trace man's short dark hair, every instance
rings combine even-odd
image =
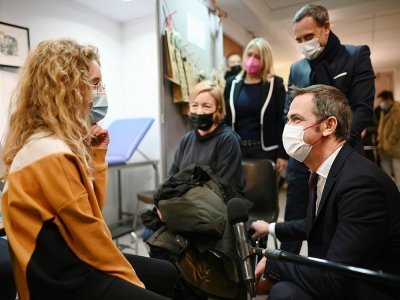
[[[228,62],[229,58],[235,55],[240,56],[238,57],[242,58],[242,55],[236,52],[233,52],[229,53],[226,57],[226,65]]]
[[[313,112],[319,122],[333,116],[337,119],[337,125],[335,135],[337,139],[341,141],[349,139],[352,119],[352,112],[347,99],[341,91],[334,87],[326,85],[318,84],[319,85],[314,85],[304,88],[299,88],[293,85],[291,88],[290,94],[293,99],[298,96],[306,94],[313,94]]]
[[[385,90],[380,93],[379,93],[377,97],[380,98],[382,98],[384,100],[394,100],[393,95],[393,93],[392,92],[388,90]]]
[[[293,24],[298,22],[301,21],[304,17],[309,16],[313,18],[320,27],[324,26],[327,20],[328,22],[329,20],[329,16],[328,12],[326,8],[320,5],[312,4],[307,4],[298,10],[295,14],[292,20]]]
[[[237,55],[241,57],[242,55],[241,54],[236,52],[231,52],[233,53],[229,53],[226,57],[227,59],[232,56],[235,55]]]

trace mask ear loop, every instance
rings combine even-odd
[[[311,128],[320,124],[329,118],[330,117],[326,117],[318,121],[314,124],[304,128],[303,130],[305,130]]]
[[[330,117],[326,117],[322,119],[316,123],[303,129],[304,130],[305,130],[318,125],[320,124],[329,118]],[[323,135],[321,135],[321,136],[317,141],[310,145],[313,146],[320,141],[323,137]]]

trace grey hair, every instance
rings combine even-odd
[[[337,121],[337,125],[335,135],[337,139],[341,141],[349,139],[352,119],[352,112],[347,100],[343,93],[334,87],[326,85],[319,84],[304,88],[299,88],[293,85],[290,92],[292,99],[298,96],[306,94],[313,94],[313,112],[319,121],[327,119],[330,117],[335,117]]]
[[[318,26],[322,27],[328,20],[329,22],[329,16],[328,12],[326,8],[320,5],[312,4],[307,4],[298,10],[295,14],[292,20],[293,24],[298,22],[301,21],[304,17],[309,16],[313,18],[318,25]]]

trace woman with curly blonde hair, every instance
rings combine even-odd
[[[6,176],[16,154],[33,134],[39,131],[55,134],[66,143],[80,160],[88,173],[91,173],[90,168],[91,159],[90,150],[90,124],[88,120],[87,108],[91,97],[91,85],[88,72],[92,60],[98,61],[97,49],[92,47],[73,47],[73,42],[65,40],[53,43],[47,42],[40,43],[33,54],[29,56],[17,87],[15,99],[15,110],[10,119],[10,127],[5,141],[4,158],[6,169]]]
[[[173,265],[138,256],[124,256],[114,244],[102,214],[106,194],[107,168],[105,157],[109,140],[108,132],[100,127],[90,111],[100,95],[105,97],[97,49],[92,46],[81,45],[69,39],[43,41],[30,53],[22,70],[12,105],[13,109],[5,139],[3,156],[6,183],[2,197],[3,218],[11,253],[14,276],[20,299],[162,299],[157,294],[145,289],[145,285],[154,291],[167,294],[171,292],[176,275]],[[142,272],[148,268],[158,270],[154,274]]]

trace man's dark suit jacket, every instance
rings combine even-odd
[[[262,126],[264,141],[264,145],[267,147],[278,145],[277,158],[287,159],[288,157],[284,149],[282,141],[282,134],[285,125],[281,116],[284,109],[286,92],[283,83],[283,79],[278,76],[274,76],[274,87],[270,101],[263,115]],[[232,84],[236,77],[232,77],[227,80],[224,92],[226,115],[224,121],[227,125],[232,126],[232,113],[230,105],[230,95]],[[233,102],[235,105],[243,88],[245,75],[244,73],[241,79],[236,83],[233,98]],[[270,88],[270,84],[264,82],[262,85],[262,92],[261,99],[263,106],[266,99]]]
[[[310,215],[305,219],[286,222],[276,224],[275,232],[280,241],[292,239],[307,239],[309,256],[321,258],[354,266],[400,274],[400,194],[395,184],[380,168],[345,144],[338,154],[329,172],[318,209],[318,213],[313,223]],[[394,293],[390,288],[356,279],[325,270],[269,260],[265,272],[266,277],[272,270],[282,280],[292,281],[319,299],[392,299],[386,293]],[[396,299],[400,294],[397,289]]]
[[[368,46],[362,46],[342,45],[340,50],[329,65],[331,69],[333,78],[333,86],[339,89],[347,98],[353,114],[353,118],[349,142],[351,146],[361,153],[364,151],[362,141],[360,134],[367,126],[372,118],[372,111],[375,94],[374,81],[375,77],[371,63],[370,56],[370,51]],[[308,168],[302,163],[290,157],[288,163],[287,177],[288,182],[287,201],[285,209],[285,220],[300,219],[305,217],[307,207],[308,195],[308,189],[307,185],[309,174]],[[312,71],[308,60],[304,58],[292,64],[288,82],[289,90],[292,85],[303,88],[312,85],[311,79],[312,75]],[[300,244],[291,242],[282,244],[283,249],[291,251],[297,251],[301,246]],[[286,118],[292,99],[287,92],[284,113]]]
[[[353,118],[349,142],[353,147],[360,138],[360,135],[372,118],[372,112],[375,93],[374,74],[370,58],[370,51],[368,46],[364,46],[342,45],[340,52],[336,55],[334,60],[329,65],[331,69],[333,78],[333,86],[340,90],[347,98],[353,114]],[[288,83],[289,88],[293,85],[303,88],[312,85],[311,80],[312,71],[308,59],[302,59],[291,65],[290,73]],[[287,93],[285,108],[285,114],[287,114],[292,100]]]
[[[330,65],[332,71],[334,86],[340,90],[347,98],[353,114],[353,117],[349,142],[355,148],[362,148],[361,133],[372,119],[372,111],[375,94],[374,74],[370,58],[370,51],[368,46],[363,46],[343,45],[340,51]],[[293,85],[303,88],[312,85],[311,80],[312,72],[308,60],[304,58],[291,65],[290,73],[288,83],[289,88]],[[293,159],[289,159],[289,169],[293,169],[305,172],[308,170],[303,164]],[[286,115],[289,110],[292,100],[288,93],[286,98],[284,114]]]

